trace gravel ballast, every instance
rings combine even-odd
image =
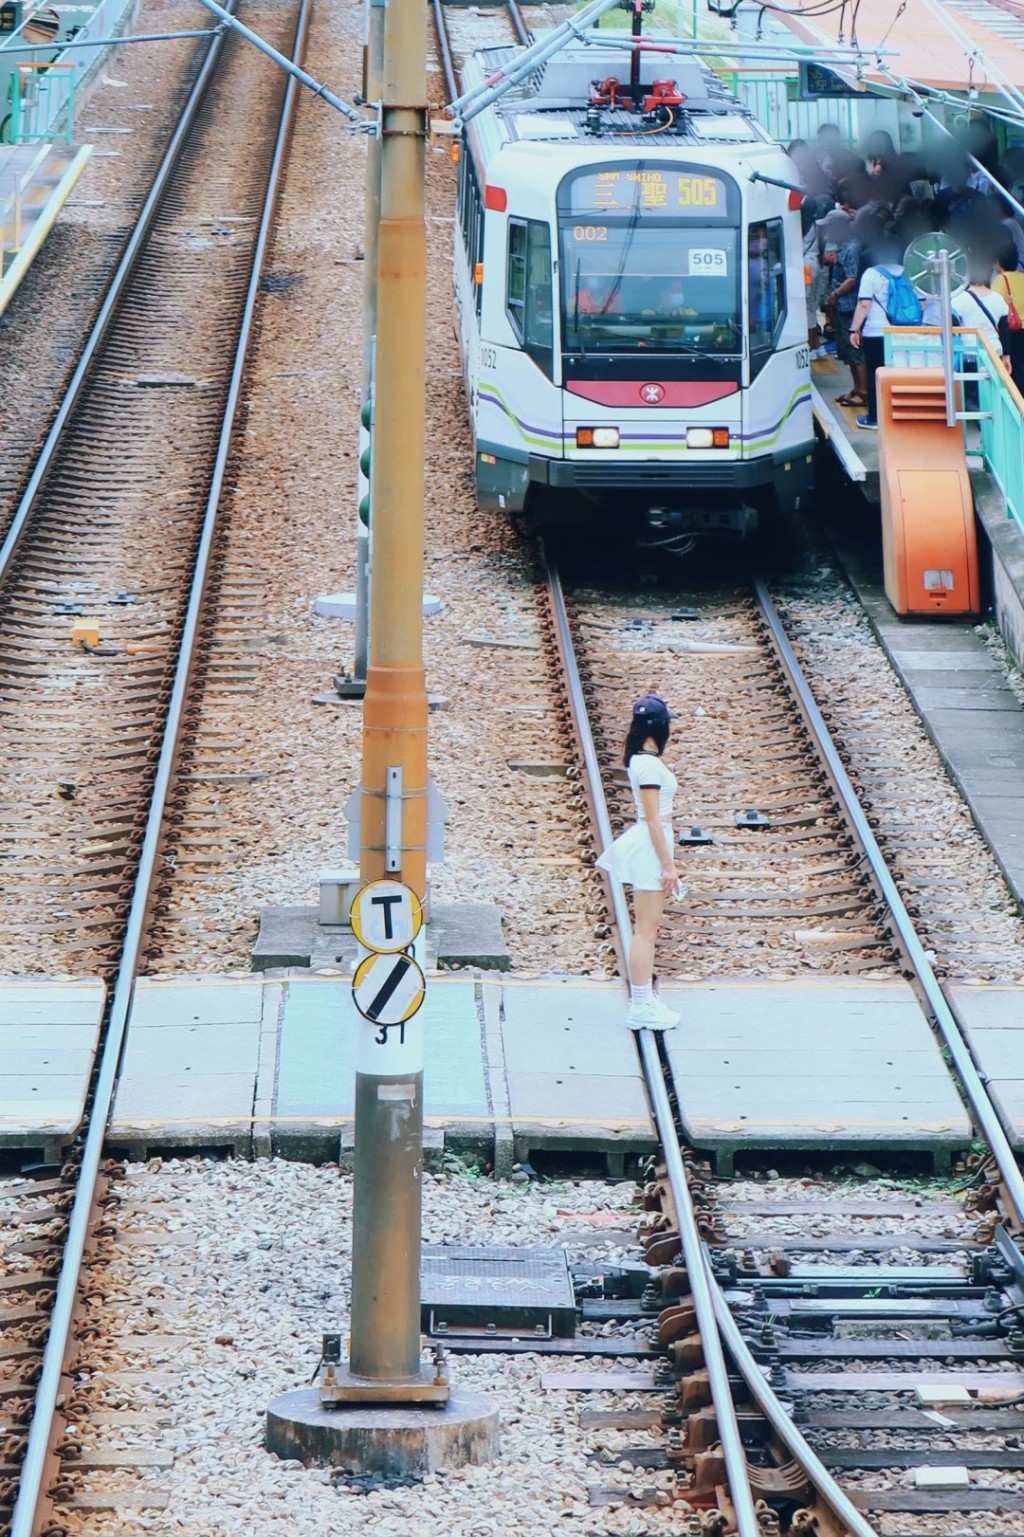
[[[526,1357],[452,1357],[453,1380],[496,1401],[501,1414],[501,1453],[493,1464],[439,1474],[411,1487],[355,1493],[330,1471],[281,1462],[262,1448],[265,1407],[277,1394],[307,1385],[317,1364],[321,1331],[348,1329],[351,1181],[335,1169],[268,1161],[255,1164],[157,1161],[129,1169],[112,1216],[118,1234],[104,1268],[104,1299],[93,1304],[90,1322],[100,1330],[83,1353],[72,1434],[86,1452],[124,1446],[173,1454],[173,1467],[141,1473],[105,1471],[75,1476],[76,1489],[169,1491],[168,1510],[69,1517],[74,1529],[92,1534],[189,1533],[191,1537],[349,1532],[371,1523],[375,1532],[432,1534],[440,1530],[458,1537],[526,1537],[538,1532],[633,1534],[678,1532],[679,1510],[592,1509],[586,1486],[637,1482],[618,1462],[590,1465],[591,1454],[658,1442],[656,1432],[580,1431],[576,1408],[651,1408],[657,1398],[617,1392],[569,1396],[540,1388],[540,1373],[622,1370],[616,1361]],[[620,1228],[636,1222],[632,1184],[514,1185],[448,1172],[424,1177],[424,1239],[436,1243],[559,1244],[561,1233],[594,1227],[593,1241],[571,1243],[571,1256],[598,1264],[638,1258],[602,1238],[602,1224],[621,1212]],[[643,1473],[644,1487],[672,1488],[669,1472]],[[146,1373],[138,1381],[104,1380],[104,1371]],[[136,1410],[155,1410],[157,1418],[132,1422]],[[102,1411],[119,1410],[113,1424],[94,1419]]]

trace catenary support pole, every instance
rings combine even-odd
[[[378,230],[380,215],[380,138],[374,134],[367,141],[364,235],[364,265],[363,338],[361,402],[365,405],[371,398],[374,351],[377,323],[377,284]],[[357,516],[356,532],[355,617],[355,646],[353,675],[356,682],[365,682],[369,657],[370,531]],[[366,0],[366,35],[364,61],[363,100],[375,105],[381,101],[384,56],[385,0]]]
[[[425,365],[425,279],[426,7],[422,0],[388,0],[385,13],[382,91],[375,387],[370,653],[364,704],[360,874],[367,883],[390,875],[425,897],[427,809],[427,702],[422,646]],[[423,1030],[421,1013],[400,1027],[381,1028],[361,1018],[357,1021],[352,1306],[349,1372],[355,1394],[385,1401],[445,1402],[448,1387],[420,1370],[419,1288],[423,1090]],[[388,778],[401,795],[400,871],[388,870]]]

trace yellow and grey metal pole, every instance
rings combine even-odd
[[[425,0],[386,0],[380,148],[381,181],[377,287],[370,650],[364,706],[361,817],[361,876],[366,883],[390,875],[426,898],[428,708],[422,650],[426,237],[424,213],[427,19]],[[360,1017],[357,1022],[352,1315],[348,1380],[335,1400],[446,1402],[449,1390],[443,1374],[420,1370],[420,1286],[423,1047],[422,1014],[401,1026],[382,1029]]]
[[[374,348],[377,325],[377,287],[378,231],[380,215],[380,138],[372,134],[367,141],[364,232],[363,344],[361,401],[364,414],[369,410],[372,393]],[[369,656],[370,529],[358,516],[356,526],[355,621],[354,680],[365,682]],[[383,73],[386,0],[366,0],[366,33],[364,51],[362,98],[364,102],[375,105],[381,102]]]

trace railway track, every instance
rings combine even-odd
[[[446,100],[453,101],[460,93],[458,72],[465,58],[479,48],[508,45],[510,32],[515,43],[526,47],[531,39],[527,21],[517,0],[503,0],[493,11],[479,12],[475,6],[469,11],[465,0],[430,0],[439,58],[445,82]]]
[[[212,41],[0,553],[0,711],[4,718],[3,774],[13,791],[0,821],[7,967],[47,975],[95,973],[107,983],[109,1000],[83,1130],[63,1169],[41,1169],[0,1185],[0,1530],[24,1537],[76,1525],[75,1483],[96,1468],[74,1461],[63,1411],[73,1387],[79,1309],[91,1266],[103,1265],[103,1208],[116,1198],[101,1156],[135,976],[144,960],[166,833],[166,810],[180,753],[188,753],[189,700],[196,677],[218,667],[205,607],[217,583],[218,512],[262,271],[290,134],[296,87],[237,38],[220,34]],[[301,58],[308,21],[308,0],[261,19],[261,27],[284,51]],[[114,1451],[101,1466],[131,1466]],[[72,627],[81,624],[85,644],[72,645]],[[57,1471],[62,1516],[53,1514]]]
[[[902,899],[801,670],[780,617],[762,583],[749,594],[709,603],[716,637],[656,656],[634,628],[622,639],[619,617],[589,594],[566,599],[557,570],[548,564],[546,597],[557,666],[562,669],[597,846],[605,846],[626,809],[616,750],[627,705],[638,693],[659,686],[678,700],[685,669],[703,655],[725,660],[733,687],[711,689],[686,672],[686,698],[737,698],[744,732],[724,706],[699,749],[723,766],[720,780],[702,786],[705,826],[716,843],[687,850],[696,936],[675,946],[670,965],[684,974],[719,975],[746,966],[738,937],[750,933],[757,975],[823,965],[813,943],[808,953],[779,943],[795,929],[826,922],[836,941],[829,947],[825,970],[900,970],[911,982],[937,1032],[983,1145],[961,1181],[966,1200],[949,1200],[949,1191],[928,1190],[917,1203],[896,1181],[891,1200],[851,1198],[849,1188],[823,1179],[814,1186],[818,1200],[765,1202],[744,1183],[712,1179],[683,1141],[664,1042],[643,1031],[637,1041],[663,1152],[643,1191],[648,1215],[641,1242],[653,1273],[644,1297],[583,1301],[584,1319],[640,1331],[661,1354],[654,1377],[666,1390],[663,1408],[641,1417],[607,1411],[599,1421],[610,1431],[658,1426],[665,1438],[615,1452],[626,1467],[675,1470],[675,1497],[691,1504],[693,1532],[724,1530],[723,1518],[744,1534],[966,1532],[1009,1537],[1022,1531],[1019,1432],[1024,1429],[1024,1259],[1018,1241],[1024,1217],[1024,1181],[922,939]],[[761,806],[770,808],[769,827],[736,826],[736,788],[752,765],[767,763]],[[612,930],[621,959],[629,943],[630,918],[623,888],[611,889]],[[726,885],[721,906],[701,909],[702,891]],[[932,1409],[916,1395],[919,1385],[950,1398]],[[597,1502],[624,1497],[621,1488],[592,1491]],[[664,1503],[664,1493],[633,1491],[640,1502]],[[667,615],[644,617],[646,640]],[[967,1486],[936,1487],[933,1481],[967,1477]]]
[[[205,52],[205,44],[185,40],[160,46],[159,86],[124,55],[138,57],[137,50],[122,50],[116,90],[108,86],[97,101],[92,99],[76,125],[85,141],[116,126],[117,149],[95,150],[84,184],[90,195],[72,199],[39,251],[3,320],[4,348],[0,371],[0,438],[4,449],[0,467],[0,541],[4,537],[77,360],[92,319],[98,312]],[[177,26],[200,29],[206,12],[197,3],[179,14]],[[137,94],[156,99],[132,101]]]

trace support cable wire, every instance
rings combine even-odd
[[[230,28],[237,32],[274,62],[290,76],[347,118],[354,126],[364,130],[376,130],[375,121],[362,117],[356,109],[344,101],[323,84],[317,81],[296,63],[285,56],[251,29],[242,23],[215,0],[199,0],[202,4]]]
[[[35,55],[45,48],[49,51],[57,50],[58,54],[75,49],[116,47],[165,41],[173,41],[210,39],[227,28],[222,22],[217,28],[120,35],[85,39],[71,38],[50,44],[21,44],[1,47],[4,59],[14,56]]]
[[[962,101],[942,93],[932,91],[927,85],[897,76],[885,66],[880,64],[878,69],[889,78],[894,88],[913,99],[929,119],[948,138],[957,142],[956,136],[926,104],[926,98],[945,104],[965,105]],[[967,158],[972,165],[1014,210],[1020,219],[1024,222],[1024,205],[999,181],[997,177],[972,154],[968,153]],[[1024,127],[1024,113],[1020,117],[1008,114],[1004,120]]]
[[[949,13],[946,7],[938,4],[933,0],[925,0],[925,4],[933,16],[957,43],[964,48],[972,79],[975,63],[979,64],[985,73],[986,80],[992,83],[997,91],[1018,111],[1024,113],[1024,93],[995,62],[991,57]]]

